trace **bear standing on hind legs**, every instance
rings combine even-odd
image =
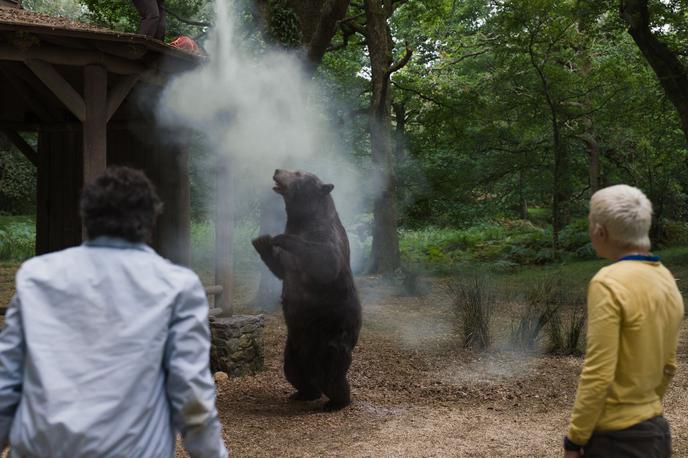
[[[287,329],[287,338],[284,357],[284,370],[286,378],[297,391],[289,398],[306,401],[319,399],[323,393],[330,400],[324,405],[324,410],[338,410],[350,404],[350,390],[346,377],[351,361],[352,352],[357,342],[361,323],[361,309],[350,266],[350,253],[347,235],[340,221],[330,194],[335,186],[323,183],[314,174],[276,170],[274,177],[275,191],[283,196],[286,205],[287,221],[285,233],[274,237],[263,235],[252,242],[264,263],[279,278],[283,280],[282,303]]]

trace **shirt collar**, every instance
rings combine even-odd
[[[617,260],[617,262],[624,261],[633,261],[654,262],[660,262],[660,258],[659,256],[651,255],[629,255],[621,258]]]
[[[107,236],[100,236],[84,242],[83,245],[90,247],[102,247],[122,249],[134,249],[149,252],[154,252],[153,249],[144,243],[140,243],[132,242],[122,238]]]

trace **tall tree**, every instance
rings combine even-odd
[[[391,118],[391,75],[407,64],[411,57],[412,51],[407,45],[405,56],[397,63],[393,62],[394,45],[388,21],[392,17],[396,4],[391,0],[365,0],[366,21],[365,35],[371,66],[371,80],[372,94],[369,114],[371,151],[381,189],[380,194],[374,204],[374,220],[372,252],[368,269],[370,273],[390,273],[400,266],[398,230],[398,218],[396,198],[396,178],[394,164],[394,148]]]
[[[651,23],[650,11],[648,5],[648,0],[620,0],[620,15],[628,26],[628,31],[647,61],[654,71],[668,98],[676,108],[681,122],[681,127],[688,140],[688,68],[681,62],[678,52],[673,50],[659,38],[658,32],[654,28]],[[688,7],[679,7],[682,11],[683,18],[688,12]]]

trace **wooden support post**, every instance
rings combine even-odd
[[[107,163],[107,72],[105,68],[99,65],[87,65],[84,70],[84,87],[85,119],[83,123],[83,184],[85,185],[91,182],[106,169]]]
[[[131,75],[123,77],[122,81],[112,88],[108,96],[107,107],[107,120],[109,121],[120,106],[121,104],[139,80],[140,75]]]
[[[41,131],[38,135],[38,141],[39,161],[37,169],[36,219],[36,228],[35,251],[37,255],[48,253],[50,249],[49,237],[50,229],[50,158],[51,153],[50,148],[51,134]]]
[[[222,309],[222,314],[228,316],[233,313],[232,295],[233,291],[233,263],[232,252],[233,230],[233,173],[228,155],[219,154],[216,170],[216,203],[215,226],[215,284],[222,288],[221,293],[215,296],[215,307]]]
[[[28,144],[16,131],[9,129],[0,129],[15,146],[34,166],[38,166],[38,154],[31,145]]]
[[[84,100],[79,94],[59,72],[51,65],[45,62],[38,60],[27,60],[26,64],[34,73],[55,95],[79,120],[84,121],[86,116],[86,110]]]
[[[158,170],[156,170],[158,191],[164,204],[163,213],[160,217],[157,226],[158,247],[160,254],[176,264],[190,266],[191,260],[190,231],[191,210],[190,197],[190,187],[188,165],[188,151],[186,147],[182,146],[172,150],[168,147],[161,145],[156,148],[156,159]]]

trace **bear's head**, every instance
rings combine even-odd
[[[333,202],[330,194],[335,185],[323,183],[315,174],[301,171],[290,171],[277,169],[273,177],[275,184],[273,190],[283,196],[288,215],[297,215],[304,216],[322,212],[323,210],[328,211],[333,207]]]

